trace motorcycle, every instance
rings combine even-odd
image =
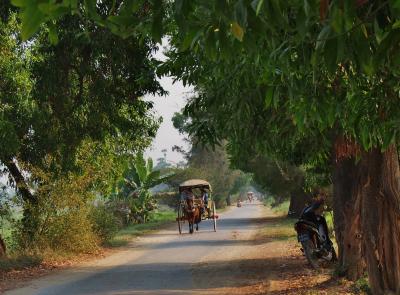
[[[295,223],[295,229],[297,233],[298,241],[302,246],[302,250],[312,268],[317,269],[322,266],[323,263],[334,263],[337,259],[336,253],[331,241],[327,238],[329,233],[325,233],[322,224],[318,225],[312,222],[302,219]]]
[[[237,203],[237,207],[241,207],[242,205],[240,199]]]

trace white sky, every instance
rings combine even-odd
[[[188,143],[184,141],[184,136],[180,134],[173,126],[172,122],[172,118],[175,112],[178,112],[185,106],[186,98],[192,94],[192,88],[184,87],[181,81],[173,83],[173,79],[170,77],[163,77],[160,81],[161,86],[169,93],[168,95],[163,97],[150,95],[145,97],[146,100],[154,101],[154,109],[157,115],[162,117],[163,121],[159,128],[157,135],[153,143],[151,148],[146,151],[146,156],[152,157],[155,162],[158,158],[163,157],[162,149],[167,149],[167,161],[169,161],[173,164],[178,162],[184,160],[183,156],[179,153],[171,151],[173,145],[183,146],[186,151],[188,148]],[[166,57],[162,54],[163,48],[161,48],[155,55],[156,59],[162,60]],[[163,46],[168,45],[167,40],[163,39]]]

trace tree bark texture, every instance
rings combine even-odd
[[[0,258],[5,256],[6,254],[6,246],[4,241],[0,235]]]
[[[398,155],[395,145],[391,145],[383,154],[379,149],[374,149],[367,152],[362,152],[360,164],[360,172],[357,181],[357,198],[360,198],[361,210],[361,221],[363,248],[363,252],[365,257],[370,284],[373,294],[400,294],[400,175]]]
[[[356,193],[356,182],[360,166],[355,160],[353,156],[349,158],[342,159],[334,161],[333,180],[333,201],[334,223],[335,236],[338,246],[338,257],[339,267],[342,273],[350,280],[357,280],[365,273],[365,264],[362,251],[361,226],[361,196]]]

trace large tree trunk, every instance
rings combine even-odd
[[[368,152],[363,152],[361,159],[361,167],[358,182],[358,189],[357,193],[361,199],[361,220],[363,247],[363,251],[365,254],[370,285],[374,294],[400,294],[400,179],[400,175],[398,155],[395,145],[391,145],[383,154],[379,149],[374,149]]]
[[[356,280],[362,276],[365,270],[365,264],[362,253],[361,226],[360,220],[361,208],[361,204],[360,195],[356,194],[354,190],[360,165],[356,165],[354,157],[342,159],[336,158],[334,162],[333,179],[333,201],[334,223],[335,235],[338,246],[339,262],[340,271],[350,280]]]
[[[0,235],[0,258],[5,256],[6,254],[6,247],[5,243]]]

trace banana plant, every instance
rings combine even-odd
[[[150,191],[151,188],[168,180],[175,173],[169,173],[163,174],[158,170],[154,170],[152,158],[145,160],[142,154],[138,154],[132,166],[128,169],[123,181],[123,184],[121,190],[122,195],[127,199],[130,207],[133,220],[139,222],[147,222],[150,212],[156,208],[156,202]]]

